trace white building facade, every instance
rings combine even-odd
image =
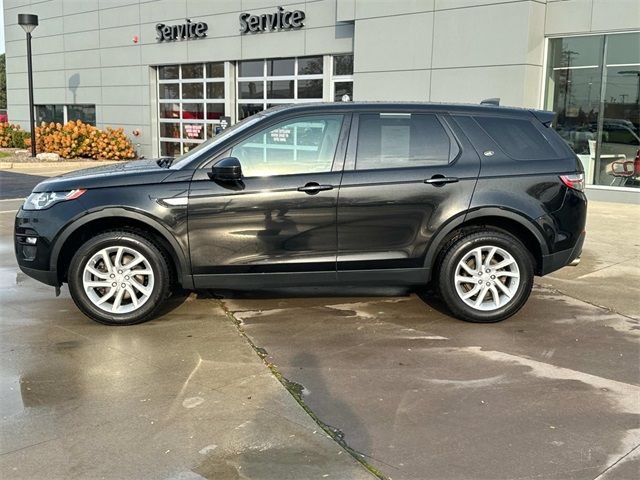
[[[634,161],[640,142],[640,0],[249,0],[4,0],[9,120],[27,127],[29,116],[25,36],[17,21],[18,13],[37,13],[41,23],[33,33],[33,51],[36,121],[82,120],[101,126],[123,127],[142,156],[177,156],[217,133],[223,124],[232,123],[270,106],[284,103],[352,100],[386,100],[478,103],[482,99],[499,96],[502,105],[550,109],[559,114],[554,126],[582,159],[593,197],[638,198],[640,165]]]

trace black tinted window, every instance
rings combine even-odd
[[[383,114],[364,114],[360,116],[357,147],[356,168],[360,170],[369,169],[396,168],[404,168],[447,164],[450,158],[451,148],[451,141],[446,131],[436,116],[431,114]]]
[[[482,127],[496,142],[505,153],[511,157],[518,160],[538,160],[553,159],[559,157],[545,138],[535,127],[529,120],[515,119],[511,118],[487,117],[478,116],[474,118]]]

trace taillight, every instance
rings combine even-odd
[[[584,190],[585,183],[584,180],[584,173],[577,173],[576,174],[566,175],[561,175],[560,178],[563,183],[568,187],[575,190],[582,191]]]

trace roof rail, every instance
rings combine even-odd
[[[500,104],[500,98],[487,98],[489,99],[485,99],[480,102],[481,105],[490,105],[499,106]]]

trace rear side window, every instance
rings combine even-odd
[[[392,168],[405,168],[448,164],[453,153],[458,154],[458,144],[454,144],[435,114],[379,113],[360,115],[359,120],[356,161],[356,169],[360,170]]]
[[[557,154],[545,138],[529,120],[498,117],[476,116],[475,119],[507,155],[516,160],[545,160],[558,158]]]

